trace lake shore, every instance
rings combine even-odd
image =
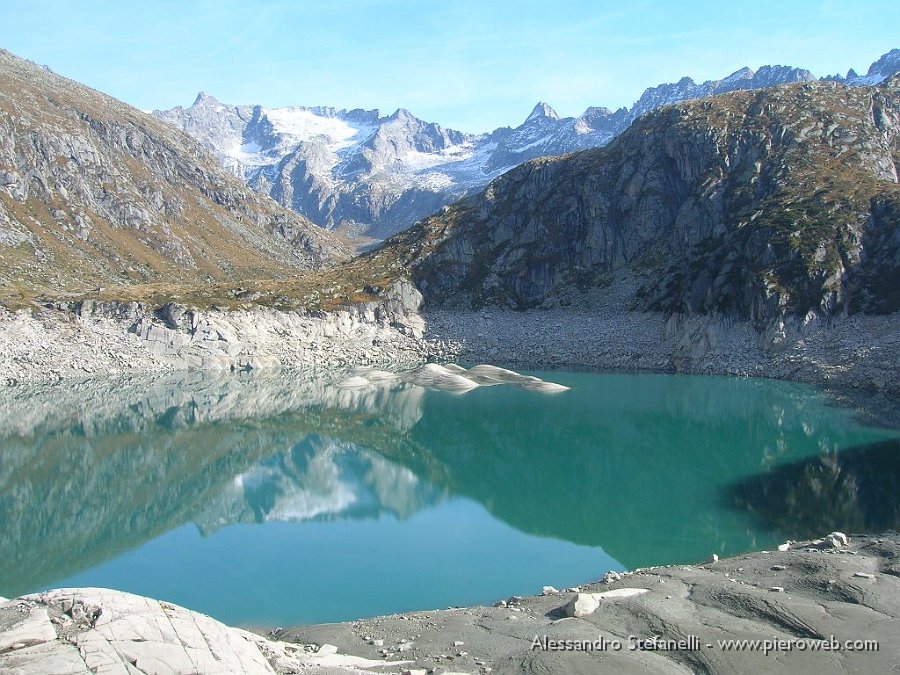
[[[787,543],[777,549],[698,564],[649,568],[609,575],[577,589],[545,589],[541,595],[509,598],[488,606],[414,612],[343,623],[274,630],[265,639],[170,604],[102,589],[71,589],[28,596],[0,605],[0,668],[23,674],[48,672],[47,664],[67,667],[52,672],[87,673],[93,664],[132,673],[191,666],[197,672],[324,673],[610,673],[885,672],[900,658],[900,648],[894,639],[900,610],[900,537],[896,533],[879,536],[834,534],[815,541]]]
[[[895,376],[900,359],[900,315],[849,317],[826,326],[789,324],[759,334],[750,326],[711,317],[685,317],[623,311],[612,306],[551,308],[520,312],[500,309],[422,311],[416,295],[403,289],[381,302],[330,313],[286,312],[264,309],[199,312],[175,306],[154,313],[136,304],[92,303],[0,315],[0,383],[50,382],[89,374],[159,372],[198,369],[239,371],[291,366],[311,373],[363,365],[395,370],[413,367],[427,361],[484,363],[533,368],[697,373],[807,381],[831,391],[841,401],[861,408],[874,420],[896,428],[899,385]],[[498,607],[474,607],[279,630],[272,636],[283,644],[307,647],[256,648],[264,657],[258,672],[294,672],[299,666],[312,672],[370,672],[374,661],[378,672],[598,672],[741,672],[760,671],[801,673],[853,667],[873,673],[888,667],[900,654],[891,641],[900,607],[900,540],[858,535],[843,549],[794,546],[788,551],[750,554],[705,565],[653,568],[587,585],[578,591],[591,594],[645,587],[648,593],[599,602],[598,610],[579,618],[561,618],[556,611],[577,594],[567,592],[517,599]],[[787,651],[725,651],[716,647],[718,639],[819,639],[834,636],[839,640],[879,639],[879,652]],[[711,640],[715,647],[670,650],[630,649],[629,636]],[[598,640],[619,640],[622,650],[564,651],[550,648],[550,640]],[[332,659],[297,660],[325,643],[350,660]],[[18,647],[0,655],[1,660],[28,656]],[[536,635],[542,647],[531,648]]]
[[[198,311],[172,306],[154,312],[136,303],[91,303],[15,312],[0,311],[0,384],[49,383],[68,378],[190,370],[239,371],[290,367],[311,375],[363,365],[393,371],[410,369],[427,362],[501,365],[515,369],[682,373],[782,379],[810,383],[826,391],[838,405],[855,408],[865,422],[900,428],[900,313],[883,316],[856,315],[825,325],[790,323],[760,334],[752,326],[712,317],[689,317],[620,310],[618,301],[520,312],[497,308],[477,310],[421,310],[421,298],[412,287],[401,287],[379,302],[331,312],[284,312],[264,308]]]
[[[289,367],[311,372],[354,366],[406,368],[428,361],[500,364],[535,369],[569,369],[690,373],[772,378],[799,381],[843,391],[860,391],[896,399],[900,396],[900,313],[881,316],[855,315],[821,325],[814,321],[786,320],[760,333],[752,325],[716,317],[625,311],[617,301],[522,311],[494,308],[478,310],[422,309],[419,292],[406,283],[379,301],[331,312],[281,311],[259,307],[243,310],[195,310],[170,304],[155,312],[137,303],[89,302],[14,312],[0,310],[0,384],[49,381],[89,374],[153,372],[189,369],[242,370],[270,367]]]
[[[369,658],[413,661],[406,669],[420,668],[424,672],[565,673],[828,672],[858,668],[861,672],[880,672],[894,662],[900,650],[892,639],[900,609],[900,539],[893,535],[883,537],[853,536],[848,545],[834,548],[831,539],[791,544],[788,550],[754,553],[697,565],[649,568],[619,575],[612,573],[575,591],[546,591],[543,595],[505,600],[492,607],[475,607],[398,615],[335,625],[315,626],[275,631],[273,638],[303,643],[332,643],[342,652]],[[798,648],[797,642],[831,640],[877,640],[879,652],[832,652]],[[783,646],[767,653],[748,647],[729,652],[718,643],[733,638],[795,642],[792,651]],[[573,647],[567,640],[588,642],[589,652]],[[654,640],[683,642],[671,650]],[[633,649],[642,639],[644,649]],[[607,647],[596,648],[598,639]]]

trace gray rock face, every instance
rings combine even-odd
[[[0,278],[5,282],[29,283],[58,288],[93,286],[99,282],[196,281],[264,273],[276,274],[319,266],[346,252],[336,240],[301,216],[281,208],[223,170],[216,160],[190,137],[118,101],[45,70],[4,51],[0,53],[0,255]]]
[[[345,307],[330,313],[304,310],[280,311],[262,307],[238,311],[212,310],[202,311],[171,303],[155,311],[141,303],[83,301],[35,311],[0,312],[0,377],[11,383],[37,380],[58,379],[84,373],[115,373],[186,369],[243,370],[275,366],[295,367],[314,372],[354,365],[412,364],[424,360],[425,348],[421,340],[424,324],[418,312],[422,296],[411,283],[400,280],[381,292],[377,300]]]
[[[371,256],[406,256],[427,302],[440,305],[499,304],[522,308],[542,305],[557,295],[606,284],[614,270],[626,269],[645,279],[634,308],[717,315],[755,322],[761,329],[781,315],[808,316],[807,322],[855,311],[888,313],[900,308],[894,280],[900,275],[896,158],[900,149],[900,107],[895,80],[875,88],[850,88],[832,83],[810,83],[753,92],[740,92],[668,108],[644,117],[608,146],[563,157],[531,161],[493,181],[481,195],[464,200],[427,219]]]
[[[858,86],[877,84],[889,78],[900,71],[900,49],[892,49],[891,51],[883,55],[871,65],[865,76],[859,76],[851,68],[846,77],[847,83]]]
[[[276,642],[246,631],[226,626],[206,616],[169,603],[106,589],[62,589],[25,597],[0,605],[0,670],[21,675],[43,675],[47,673],[78,675],[101,672],[132,673],[191,673],[266,675],[285,673],[357,674],[366,672],[358,668],[381,664],[373,660],[341,655],[334,649],[316,652],[301,645]]]
[[[660,107],[690,100],[714,96],[734,91],[764,88],[790,83],[814,81],[816,78],[807,70],[783,66],[763,66],[757,72],[745,67],[720,80],[711,80],[698,84],[688,77],[683,78],[677,83],[660,85],[646,90],[630,111],[629,122]]]
[[[764,66],[755,72],[746,67],[720,80],[696,83],[690,78],[649,88],[629,110],[591,107],[577,118],[559,116],[547,103],[539,102],[522,124],[479,135],[461,133],[419,120],[403,108],[384,118],[375,110],[338,110],[320,107],[265,108],[261,106],[229,106],[201,92],[191,107],[154,112],[156,116],[190,133],[216,154],[224,164],[259,190],[323,227],[381,238],[395,234],[454,200],[477,191],[505,171],[531,159],[606,145],[640,116],[665,105],[724,93],[815,80],[810,71],[786,66]],[[876,84],[900,68],[894,50],[874,63],[867,78],[847,77],[848,85]]]

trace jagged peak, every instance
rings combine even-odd
[[[884,75],[893,73],[885,73],[884,69],[896,68],[900,63],[900,49],[896,48],[884,54],[872,63],[867,72],[867,76]]]
[[[746,79],[751,79],[756,73],[750,68],[745,66],[735,71],[723,79],[722,82],[731,82]]]
[[[402,121],[421,121],[407,109],[400,107],[392,114],[386,119],[389,121],[399,120]]]
[[[214,97],[210,95],[203,91],[199,91],[192,105],[194,107],[204,105],[221,105],[221,103]]]
[[[553,121],[557,121],[561,118],[550,105],[540,100],[535,106],[525,121],[526,123],[531,120],[536,119],[549,119]]]

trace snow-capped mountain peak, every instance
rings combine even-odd
[[[191,107],[153,112],[157,117],[181,127],[215,152],[226,165],[256,188],[325,227],[380,237],[392,235],[457,198],[481,189],[492,179],[519,164],[542,155],[554,155],[604,145],[628,127],[638,117],[661,106],[738,90],[760,88],[817,79],[807,70],[777,65],[740,69],[723,78],[698,83],[690,77],[648,88],[631,108],[612,111],[603,107],[590,107],[578,117],[560,117],[549,104],[539,101],[518,128],[503,127],[487,134],[468,134],[421,120],[404,107],[383,118],[377,110],[338,110],[328,107],[290,107],[230,106],[201,91]],[[875,85],[900,70],[900,49],[894,49],[877,60],[861,78],[851,68],[846,78],[836,75],[825,78],[852,85]]]
[[[861,77],[857,75],[852,80],[852,84],[865,85],[872,85],[877,84],[883,81],[900,70],[900,49],[893,49],[882,56],[871,65],[867,72],[866,76]],[[852,79],[848,72],[848,82]]]
[[[191,107],[210,106],[221,106],[222,104],[214,97],[201,90],[197,95]]]
[[[558,121],[560,118],[556,112],[550,105],[542,101],[536,104],[524,122],[527,123],[533,120],[545,120]]]
[[[753,70],[746,66],[741,68],[719,81],[719,86],[731,86],[753,78],[754,74],[755,74]]]

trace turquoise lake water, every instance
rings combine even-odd
[[[348,391],[286,371],[257,375],[186,374],[84,381],[0,389],[0,595],[11,596],[59,586],[106,586],[168,600],[238,625],[283,626],[478,603],[596,580],[610,569],[701,561],[840,530],[856,532],[900,528],[900,434],[862,425],[809,386],[774,381],[642,374],[531,373],[572,388],[554,395],[508,386],[485,387],[458,395],[409,385]]]

